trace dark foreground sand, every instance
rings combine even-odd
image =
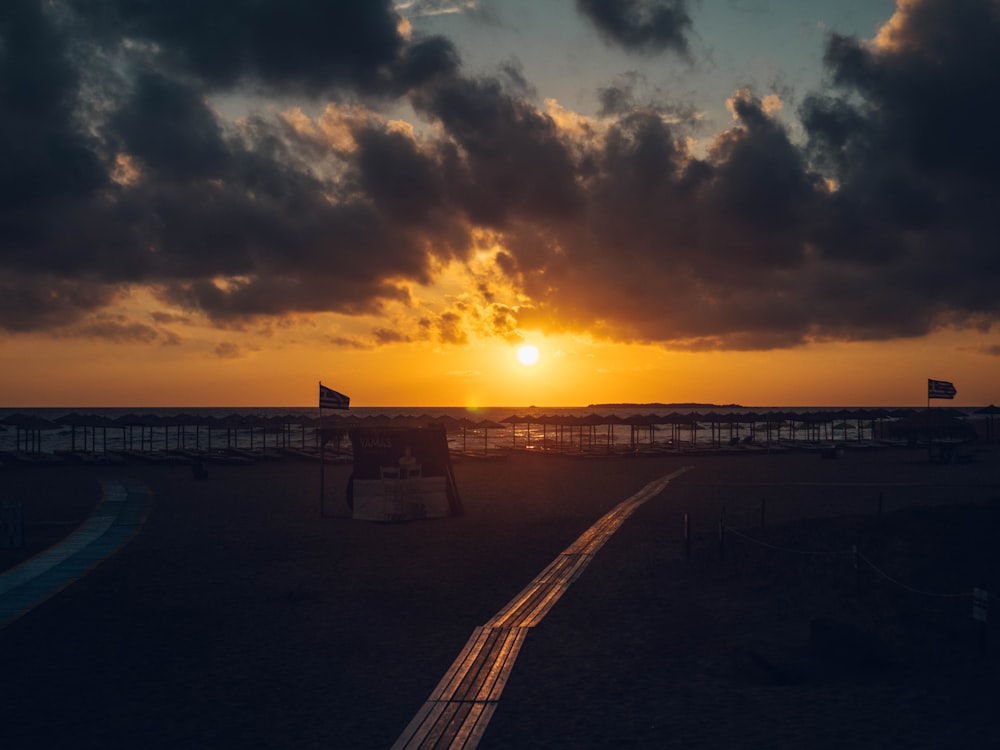
[[[963,592],[978,584],[999,592],[1000,474],[996,453],[983,450],[971,464],[931,467],[918,452],[851,453],[841,460],[823,460],[814,454],[578,460],[525,457],[455,465],[466,517],[397,526],[319,517],[318,466],[300,462],[212,468],[209,480],[197,483],[184,467],[10,469],[0,475],[0,500],[23,499],[30,543],[49,544],[98,499],[100,478],[148,486],[155,496],[146,527],[129,545],[81,581],[0,632],[0,699],[3,748],[389,748],[477,627],[485,622],[598,517],[650,481],[686,464],[694,467],[631,517],[526,642],[480,748],[1000,747],[1000,728],[994,720],[999,645],[993,616],[990,656],[980,656],[971,600],[920,596],[888,583],[864,566],[859,597],[850,557],[779,552],[729,536],[725,561],[718,560],[717,523],[724,504],[729,524],[778,547],[841,551],[857,543],[873,562],[897,579],[930,592]],[[819,617],[857,628],[859,645],[810,648],[810,624]],[[350,469],[328,468],[329,511],[343,514],[340,497]],[[682,560],[681,518],[689,510],[697,539],[690,562]],[[766,529],[759,530],[761,499],[766,499]]]

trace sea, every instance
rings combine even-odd
[[[450,417],[466,425],[449,429],[449,441],[453,449],[481,451],[531,445],[575,444],[627,445],[631,439],[664,446],[679,440],[689,445],[714,445],[754,435],[754,441],[763,440],[767,413],[829,413],[830,421],[809,429],[791,419],[780,428],[772,426],[765,437],[769,441],[857,441],[874,438],[873,417],[879,411],[895,411],[901,407],[762,407],[658,404],[610,404],[575,407],[354,407],[345,411],[325,410],[324,415],[385,419]],[[311,422],[321,414],[317,407],[290,407],[70,408],[0,408],[0,452],[32,451],[52,454],[73,450],[114,451],[208,447],[258,450],[285,447],[314,448],[317,440]],[[652,414],[657,416],[698,414],[694,427],[665,424],[642,428],[640,437],[628,424],[601,425],[584,434],[584,428],[563,428],[537,421],[542,415],[555,418],[597,416],[625,418]],[[165,419],[187,414],[192,422],[142,428],[72,426],[58,421],[85,415],[116,421],[131,415],[144,422],[146,417]],[[3,423],[6,418],[38,417],[54,425],[30,431]],[[712,415],[756,415],[756,420],[736,426],[712,424]],[[243,428],[212,427],[211,434],[204,424],[205,418],[224,419],[235,416],[243,419]],[[960,414],[974,415],[977,407],[962,407]],[[525,418],[512,425],[503,421],[511,417]],[[863,415],[845,419],[844,411]],[[475,426],[485,422],[493,427]]]

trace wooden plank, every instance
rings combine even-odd
[[[527,614],[534,610],[537,601],[554,588],[553,586],[541,587],[535,586],[528,596],[523,597],[518,603],[517,607],[490,621],[489,625],[494,628],[518,626],[524,619]]]
[[[442,749],[450,747],[450,740],[458,731],[469,712],[472,704],[456,701],[450,701],[441,705],[443,709],[435,722],[418,746],[422,750],[435,750],[441,744]]]
[[[468,717],[450,745],[448,750],[474,750],[481,740],[497,706],[495,702],[473,704]]]
[[[490,627],[477,627],[460,655],[453,663],[449,670],[432,693],[429,700],[450,700],[453,696],[468,672],[474,666],[479,655],[490,636]]]
[[[523,614],[518,623],[520,627],[536,627],[548,612],[562,596],[567,589],[566,585],[554,587],[547,591],[546,596],[534,602],[534,606],[528,611]]]
[[[495,683],[502,673],[502,667],[510,657],[512,649],[519,650],[520,644],[517,635],[518,628],[512,629],[497,629],[498,639],[489,659],[483,664],[483,668],[470,688],[469,692],[462,696],[463,700],[478,701],[484,700],[494,692]]]
[[[502,626],[509,618],[511,614],[515,612],[534,596],[537,595],[538,588],[534,580],[532,581],[497,613],[497,614],[486,623],[486,627],[495,627]]]
[[[585,555],[580,555],[578,564],[575,568],[571,576],[566,583],[567,586],[576,580],[583,572],[593,559],[593,554],[587,554]]]
[[[411,750],[419,745],[430,726],[432,726],[443,709],[445,704],[427,701],[423,705],[392,746],[390,750]]]
[[[502,647],[504,631],[499,628],[491,628],[489,632],[489,637],[474,664],[467,672],[461,683],[455,691],[453,699],[460,700],[474,700],[477,693],[489,673],[489,669]]]
[[[482,701],[494,702],[498,701],[504,689],[517,657],[527,635],[528,628],[512,628],[506,641],[502,660],[498,660],[495,664],[491,676],[491,684],[489,692],[482,697]]]
[[[542,582],[558,584],[562,584],[571,577],[579,564],[580,554],[576,553],[571,554],[563,553],[558,559],[558,565],[554,565],[546,578],[539,580]]]

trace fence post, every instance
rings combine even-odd
[[[858,544],[853,544],[852,549],[853,565],[855,570],[856,594],[860,599],[861,593],[861,577],[860,554]]]
[[[979,631],[979,652],[981,657],[986,657],[988,653],[988,629],[987,625],[988,609],[988,591],[984,588],[977,587],[973,589],[973,618],[978,621]]]
[[[20,548],[24,546],[23,506],[21,502],[5,503],[0,506],[0,548]]]
[[[721,511],[719,523],[719,559],[724,561],[725,555],[725,506],[723,506]]]
[[[685,511],[684,516],[684,538],[685,560],[690,560],[691,548],[690,521],[690,516],[689,512]]]

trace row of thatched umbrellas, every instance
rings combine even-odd
[[[268,417],[234,414],[223,416],[182,414],[167,416],[148,414],[128,414],[114,418],[93,414],[70,413],[52,420],[29,414],[16,413],[0,419],[0,425],[13,426],[17,430],[15,442],[18,450],[24,450],[28,452],[40,452],[43,432],[69,427],[71,431],[71,450],[77,450],[76,437],[78,427],[82,432],[82,450],[88,450],[88,435],[90,439],[90,450],[96,450],[97,431],[102,430],[102,445],[106,450],[108,429],[122,429],[122,449],[134,449],[137,442],[139,450],[154,450],[154,429],[162,429],[163,447],[168,447],[170,432],[174,431],[177,447],[185,447],[188,428],[195,428],[195,447],[200,447],[201,427],[207,430],[207,448],[212,448],[212,431],[226,430],[228,445],[232,445],[232,434],[245,430],[249,432],[251,449],[253,446],[254,431],[259,430],[264,442],[269,429],[275,431],[284,444],[290,444],[290,429],[293,425],[302,427],[303,437],[305,429],[314,423],[314,418],[289,415]]]
[[[76,450],[76,429],[82,429],[84,451],[90,437],[90,450],[96,450],[97,429],[102,431],[102,446],[107,447],[107,429],[122,429],[122,447],[134,448],[137,429],[139,450],[154,449],[154,429],[162,430],[163,446],[168,447],[170,431],[174,431],[177,447],[184,447],[188,428],[195,428],[195,447],[200,447],[201,428],[207,429],[207,448],[212,448],[212,431],[226,430],[228,447],[235,432],[248,431],[252,450],[255,430],[261,435],[261,447],[266,447],[268,430],[275,434],[275,445],[292,446],[292,428],[299,428],[304,448],[307,428],[345,431],[354,426],[422,426],[436,424],[451,432],[461,432],[464,444],[468,430],[481,431],[486,444],[490,430],[511,428],[514,448],[518,425],[541,425],[543,445],[547,440],[547,428],[553,428],[559,442],[564,443],[565,431],[569,430],[571,443],[575,430],[582,448],[585,430],[593,445],[600,427],[607,430],[607,444],[612,444],[615,426],[629,426],[630,444],[637,445],[644,431],[652,445],[655,430],[665,425],[672,427],[672,441],[679,442],[686,427],[694,444],[700,425],[709,424],[712,444],[722,444],[724,428],[728,427],[730,440],[740,440],[740,429],[745,426],[753,441],[762,426],[768,444],[774,436],[781,440],[783,427],[787,426],[789,439],[796,440],[797,430],[805,430],[807,440],[835,440],[838,422],[846,441],[849,422],[856,422],[856,439],[861,440],[863,423],[870,423],[873,435],[876,422],[919,417],[925,410],[904,409],[846,409],[831,411],[786,411],[782,410],[696,413],[638,414],[623,417],[593,413],[585,416],[553,414],[511,415],[499,421],[426,415],[415,416],[359,415],[349,413],[320,417],[297,414],[266,416],[235,413],[220,417],[196,414],[162,416],[151,414],[127,414],[114,419],[96,414],[70,413],[52,420],[29,414],[16,413],[0,419],[0,424],[15,427],[17,449],[21,451],[22,437],[25,451],[41,452],[42,432],[70,427],[72,450]],[[967,417],[966,412],[950,407],[937,407],[933,411],[937,416]],[[992,405],[973,413],[989,416],[992,436],[992,420],[1000,409]]]

